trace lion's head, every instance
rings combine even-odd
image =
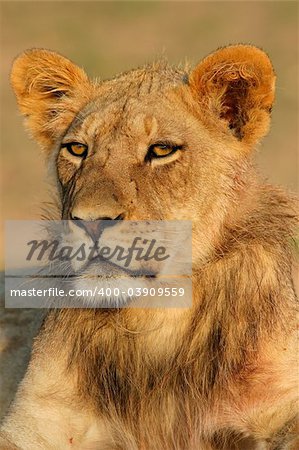
[[[221,240],[223,230],[226,223],[233,223],[248,203],[247,198],[254,182],[247,180],[254,175],[251,163],[251,150],[267,132],[274,95],[275,76],[269,59],[264,52],[252,46],[238,45],[223,48],[205,58],[192,70],[173,69],[163,61],[122,74],[111,80],[90,81],[83,70],[64,57],[54,52],[37,49],[26,51],[14,61],[11,78],[21,112],[25,115],[28,128],[44,150],[57,182],[60,199],[61,219],[73,219],[74,226],[79,225],[88,238],[94,240],[100,236],[97,220],[109,219],[109,229],[120,220],[191,220],[193,224],[193,263],[198,264],[210,256]]]

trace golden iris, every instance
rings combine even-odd
[[[79,157],[86,157],[88,148],[87,145],[81,143],[75,142],[71,142],[73,143],[67,143],[62,145],[62,148],[67,148],[68,152],[73,155]]]
[[[164,157],[168,156],[176,151],[179,148],[176,146],[164,145],[160,144],[156,144],[151,147],[151,156],[161,158],[159,157]]]

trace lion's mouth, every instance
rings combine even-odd
[[[77,273],[78,276],[84,276],[84,278],[138,278],[156,278],[158,273],[152,270],[148,270],[144,268],[134,269],[120,265],[113,261],[108,260],[100,255],[96,255],[85,263],[85,266],[81,267]]]

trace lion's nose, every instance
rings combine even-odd
[[[90,220],[86,220],[81,217],[71,215],[71,220],[73,220],[75,225],[85,230],[95,243],[98,240],[104,229],[113,226],[117,223],[116,221],[124,219],[125,215],[126,214],[122,213],[115,217],[99,217],[96,219]]]

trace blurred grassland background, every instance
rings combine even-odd
[[[1,1],[1,11],[1,167],[2,211],[4,219],[30,219],[39,217],[41,203],[49,197],[49,189],[45,181],[46,173],[41,152],[35,143],[29,139],[24,129],[9,82],[9,73],[13,59],[24,50],[33,47],[42,47],[58,51],[83,67],[91,77],[98,76],[104,79],[112,77],[117,73],[145,63],[164,55],[174,64],[187,60],[195,64],[206,55],[220,46],[235,43],[250,43],[261,47],[269,54],[277,74],[277,93],[271,131],[259,148],[257,158],[263,172],[270,180],[293,190],[297,188],[298,168],[297,164],[298,136],[297,132],[298,112],[298,5],[297,1],[203,2],[155,2],[137,1],[133,2],[45,1]]]

